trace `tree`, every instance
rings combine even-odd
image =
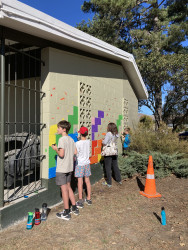
[[[187,22],[185,22],[186,2],[185,0],[181,0],[177,1],[173,0],[92,0],[88,2],[84,1],[82,9],[85,13],[91,11],[95,14],[93,20],[87,23],[83,22],[78,25],[78,28],[115,46],[132,53],[135,57],[140,71],[148,90],[149,96],[148,100],[141,101],[141,105],[145,105],[151,109],[155,117],[156,125],[156,129],[158,129],[162,120],[162,95],[163,87],[167,82],[171,84],[173,80],[173,76],[174,68],[179,69],[180,63],[177,59],[180,52],[182,57],[187,58],[187,52],[180,43],[186,39]],[[186,74],[184,70],[182,74]]]
[[[171,83],[170,89],[166,90],[168,91],[168,95],[166,96],[166,100],[163,109],[163,120],[167,123],[172,123],[173,127],[173,131],[175,131],[180,125],[188,123],[188,74],[184,74],[184,72],[188,72],[188,57],[184,58],[184,56],[178,55],[180,58],[178,59],[179,63],[182,59],[182,63],[180,64],[178,69],[176,68],[172,69],[174,70],[172,78]]]
[[[142,2],[148,2],[149,0],[142,1],[128,0],[91,0],[88,2],[84,1],[84,3],[82,6],[82,10],[86,13],[91,12],[95,13],[93,20],[89,20],[88,22],[83,21],[79,24],[78,24],[77,28],[96,37],[122,49],[129,52],[132,52],[132,48],[131,44],[132,38],[130,34],[131,29],[137,26],[139,21],[139,14],[138,9]]]

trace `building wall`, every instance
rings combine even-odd
[[[138,100],[129,82],[126,78],[126,75],[124,71],[123,76],[123,97],[127,100],[128,116],[128,121],[125,125],[125,127],[126,127],[128,123],[128,127],[133,128],[137,125],[138,121]]]
[[[43,84],[42,91],[46,92],[46,97],[42,101],[41,113],[42,115],[42,122],[46,123],[46,127],[43,131],[43,146],[42,144],[43,154],[48,155],[43,162],[42,178],[51,178],[55,177],[56,158],[55,152],[51,148],[51,144],[58,143],[59,135],[56,135],[58,122],[63,119],[68,120],[71,124],[71,129],[69,134],[76,142],[77,138],[77,132],[81,124],[90,128],[90,138],[92,142],[91,155],[90,160],[92,164],[98,163],[101,158],[101,150],[102,140],[106,132],[107,125],[110,121],[116,123],[120,132],[122,132],[124,126],[131,126],[136,121],[138,110],[138,101],[130,85],[122,66],[108,62],[66,52],[51,48],[45,48],[42,52],[42,60],[46,61],[42,71],[41,80]],[[128,104],[128,118],[123,124],[123,102],[124,98]],[[121,151],[121,144],[119,139],[119,148]]]

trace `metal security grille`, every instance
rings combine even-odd
[[[84,83],[79,81],[78,84],[78,105],[79,109],[78,110],[79,115],[78,116],[79,128],[83,126],[87,127],[88,129],[88,139],[92,140],[90,139],[92,138],[91,133],[91,113],[92,95],[92,89],[91,85]],[[90,155],[91,157],[92,147],[92,143],[90,146]]]
[[[45,63],[41,61],[41,49],[34,46],[30,47],[11,40],[6,39],[1,41],[1,58],[4,50],[4,68],[2,68],[3,59],[1,62],[1,74],[5,74],[4,79],[4,90],[2,85],[0,90],[4,92],[4,100],[1,100],[1,112],[4,112],[4,117],[1,113],[1,126],[4,125],[4,129],[1,129],[1,136],[3,143],[1,141],[1,149],[4,144],[4,150],[0,151],[5,154],[0,156],[4,158],[4,188],[4,202],[9,202],[16,199],[35,192],[42,188],[40,179],[41,173],[40,164],[44,156],[40,152],[41,131],[45,125],[41,121],[40,115],[41,111],[41,100],[44,96],[44,94],[41,90],[41,81],[40,77],[41,73],[41,65]],[[1,76],[1,86],[3,83],[3,79]]]
[[[129,103],[127,99],[123,98],[122,99],[122,109],[123,121],[122,132],[124,132],[125,128],[129,127],[128,126],[128,121],[129,123],[128,116],[128,107]]]

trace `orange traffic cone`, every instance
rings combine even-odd
[[[156,190],[155,180],[154,173],[153,162],[151,154],[149,157],[147,173],[145,187],[144,192],[142,191],[140,191],[140,194],[148,198],[162,197],[161,196],[161,194],[157,193]]]

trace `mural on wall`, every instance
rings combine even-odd
[[[91,164],[94,164],[100,162],[101,158],[102,139],[103,139],[106,132],[106,128],[109,121],[110,111],[112,117],[110,122],[115,122],[119,130],[123,119],[123,115],[121,114],[118,115],[113,113],[110,109],[106,110],[95,110],[96,117],[90,115],[93,114],[92,105],[92,86],[79,81],[78,86],[78,106],[73,105],[68,109],[72,108],[73,114],[68,116],[66,119],[71,123],[71,128],[69,132],[69,136],[71,136],[75,142],[78,140],[78,133],[76,128],[74,131],[74,127],[80,128],[81,126],[85,126],[89,128],[89,133],[88,137],[91,141],[91,151],[90,160]],[[56,173],[56,160],[57,156],[55,151],[51,149],[51,145],[55,143],[58,144],[58,141],[61,135],[57,135],[57,124],[55,124],[50,126],[49,137],[49,179],[55,177]],[[69,98],[66,91],[66,96],[61,98]],[[106,121],[104,120],[106,116]],[[61,119],[64,120],[64,118]]]
[[[51,145],[55,143],[58,145],[58,141],[61,136],[57,134],[57,124],[50,126],[49,139],[49,178],[51,178],[55,177],[56,169],[56,153],[51,147]],[[70,122],[71,126],[71,128],[69,132],[69,136],[71,136],[75,142],[79,139],[77,139],[78,133],[75,131],[73,134],[73,127],[78,124],[78,108],[77,106],[73,106],[73,115],[68,115],[68,121]]]

